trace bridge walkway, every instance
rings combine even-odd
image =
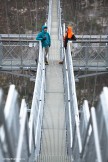
[[[58,27],[57,8],[57,0],[53,0],[52,3],[52,15],[51,34],[51,45],[49,53],[49,65],[46,66],[46,84],[45,99],[44,114],[43,118],[42,137],[41,147],[40,158],[37,160],[41,161],[41,159],[46,159],[53,162],[54,161],[63,161],[63,157],[67,157],[66,144],[66,135],[65,116],[65,112],[64,97],[63,78],[62,67],[63,66],[59,65],[60,55],[60,43],[58,39]]]

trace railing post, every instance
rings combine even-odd
[[[23,50],[22,46],[22,42],[20,40],[21,51],[22,49],[21,56],[21,63],[20,68],[23,69],[23,52],[22,48]]]
[[[58,0],[58,21],[59,19],[58,31],[59,35],[58,36],[59,40],[61,37],[61,33],[62,35],[61,30],[62,26],[61,28],[62,24],[61,26],[61,11],[60,0]]]
[[[88,69],[88,56],[89,58],[88,53],[88,44],[85,44],[87,45],[83,48],[85,48],[84,53],[85,51],[85,68]]]
[[[96,117],[95,108],[93,107],[92,106],[91,111],[92,124],[94,136],[95,147],[96,151],[97,159],[98,162],[102,162],[101,151],[100,147],[99,138],[98,130]]]
[[[51,29],[51,16],[52,18],[51,14],[52,16],[51,10],[52,12],[52,0],[49,0],[49,7],[48,11],[49,9],[48,13],[48,17],[47,21],[48,31],[50,35]]]
[[[5,146],[1,146],[3,147],[3,150],[2,150],[4,153],[4,158],[6,158],[5,155],[6,157],[4,150],[4,148],[5,150],[7,146],[7,151],[9,155],[8,154],[9,158],[15,158],[15,151],[13,147],[11,146],[13,146],[12,143],[12,139],[10,138],[11,136],[8,130],[9,129],[7,124],[5,115],[3,110],[2,99],[2,93],[0,90],[1,95],[0,93],[0,137],[3,141]]]
[[[63,62],[65,56],[63,55],[65,55],[64,46],[64,42],[63,37],[65,33],[65,24],[64,22],[63,27],[61,27],[61,53],[60,58]]]
[[[0,67],[1,69],[3,55],[3,46],[1,41],[0,43]]]
[[[63,35],[64,37],[65,33],[66,28],[65,23],[63,23]]]
[[[108,69],[108,43],[106,43],[105,52],[105,57],[106,65],[106,69]],[[108,38],[107,37],[107,39],[108,39]]]

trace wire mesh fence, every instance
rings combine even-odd
[[[92,42],[92,39],[90,42],[86,40],[86,42],[83,42],[83,41],[79,43],[72,43],[71,48],[71,55],[72,53],[74,67],[81,68],[88,68],[89,70],[92,69],[103,70],[101,69],[106,70],[106,69],[108,65],[108,58],[107,54],[108,52],[108,48],[107,41],[105,42],[100,40],[100,42]]]
[[[45,78],[45,70],[44,59],[43,55],[44,55],[40,42],[39,47],[39,59],[37,69],[37,75],[35,83],[34,91],[33,96],[32,103],[29,120],[28,121],[27,106],[27,105],[24,98],[21,103],[21,107],[19,106],[18,101],[18,94],[16,90],[14,85],[11,85],[8,94],[6,102],[3,99],[3,94],[1,89],[0,92],[0,161],[8,161],[6,160],[19,162],[22,161],[28,161],[33,162],[37,157],[39,153],[40,147],[41,130],[42,122],[43,111],[44,99]]]
[[[7,67],[10,69],[17,69],[21,67],[24,68],[34,68],[32,67],[36,68],[36,62],[38,58],[39,49],[38,44],[38,42],[36,41],[26,40],[28,39],[24,40],[23,39],[21,40],[17,39],[12,40],[8,39],[9,40],[1,40],[0,49],[0,54],[1,60],[0,65],[2,69],[6,68]]]

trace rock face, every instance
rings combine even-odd
[[[61,0],[62,13],[63,17],[62,18],[64,23],[65,21],[66,25],[70,24],[73,25],[75,33],[78,34],[108,34],[108,1],[106,0],[70,0]]]
[[[26,33],[30,31],[32,31],[32,33],[35,33],[36,31],[41,29],[42,24],[44,24],[46,20],[47,4],[48,4],[47,1],[49,0],[40,0],[42,1],[36,0],[25,0],[21,1],[17,0],[10,0],[4,1],[0,0],[0,34],[10,33],[13,34],[22,34]]]

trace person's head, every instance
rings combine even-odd
[[[67,29],[67,31],[68,33],[73,32],[72,26],[68,26]]]
[[[47,31],[47,26],[45,26],[44,29],[44,31]]]
[[[47,26],[43,25],[45,26],[42,26],[42,31],[47,32]]]
[[[73,34],[74,34],[71,26],[68,26],[68,31],[67,29],[68,37],[69,38],[71,38]]]

